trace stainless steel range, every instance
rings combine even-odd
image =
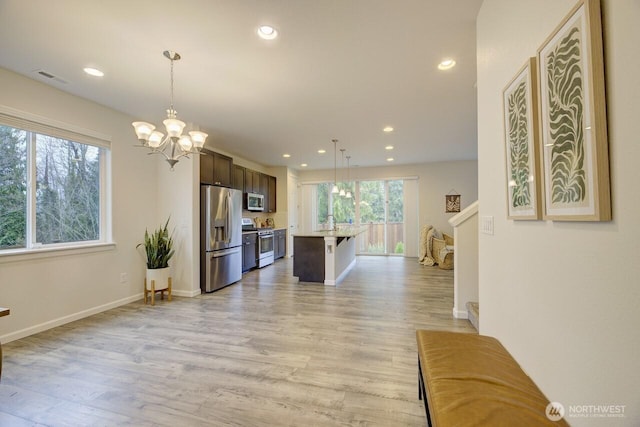
[[[257,253],[258,251],[257,267],[261,268],[271,264],[274,262],[274,233],[272,228],[256,228],[254,221],[250,218],[242,218],[242,232],[257,232]]]
[[[274,262],[274,234],[272,229],[258,229],[258,269],[271,264]]]

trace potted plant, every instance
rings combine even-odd
[[[168,288],[169,284],[170,271],[168,263],[171,258],[174,254],[173,244],[173,240],[168,230],[169,217],[164,226],[157,229],[151,234],[145,229],[144,242],[137,245],[137,247],[144,245],[146,256],[147,269],[146,274],[146,290],[152,290],[156,291]],[[155,286],[152,289],[152,280]]]

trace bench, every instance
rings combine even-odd
[[[565,420],[553,421],[547,417],[546,412],[549,401],[496,338],[472,334],[438,331],[417,330],[418,357],[419,399],[424,400],[428,425],[434,427],[461,426],[568,426]]]

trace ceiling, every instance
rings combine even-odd
[[[475,20],[482,0],[106,0],[0,0],[0,66],[160,126],[169,105],[170,63],[161,52],[172,49],[183,57],[175,65],[175,107],[180,119],[210,134],[206,147],[221,149],[267,166],[287,166],[299,169],[302,162],[310,169],[333,168],[333,137],[351,158],[351,165],[368,166],[388,165],[387,158],[394,157],[394,165],[477,158]],[[258,25],[273,25],[280,34],[275,40],[265,41],[255,35]],[[437,64],[445,58],[453,58],[458,63],[452,70],[438,71]],[[102,78],[88,76],[81,70],[89,65],[105,72]],[[57,77],[51,80],[36,73],[41,69]],[[394,132],[383,133],[384,126],[394,126]],[[323,156],[316,152],[322,148],[328,151]],[[394,145],[393,151],[384,150],[386,145]],[[133,127],[131,143],[136,144]]]

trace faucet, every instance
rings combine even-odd
[[[331,221],[329,222],[330,226],[330,229],[333,231],[337,231],[337,225],[335,222],[335,216],[332,214],[328,214],[327,217],[327,219],[331,218]]]

